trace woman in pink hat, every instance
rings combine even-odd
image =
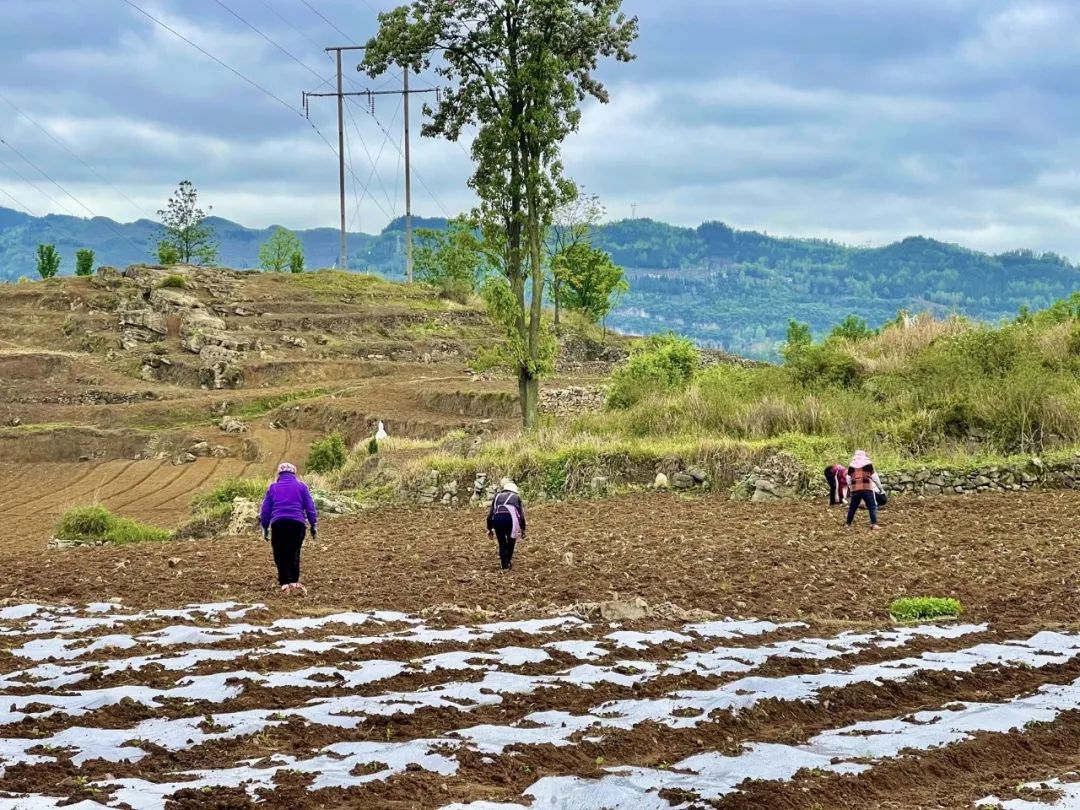
[[[308,524],[314,540],[317,535],[317,511],[308,487],[297,478],[297,468],[291,463],[285,462],[279,465],[277,480],[269,486],[262,505],[260,520],[265,539],[271,542],[275,562],[278,572],[279,585],[283,594],[294,593],[306,593],[306,589],[300,582],[300,558]]]
[[[878,523],[877,484],[875,480],[876,474],[871,460],[863,450],[857,450],[850,463],[847,471],[850,496],[850,502],[848,510],[846,524],[850,527],[853,523],[857,510],[861,504],[865,504],[870,516],[871,529],[875,530],[879,529]]]

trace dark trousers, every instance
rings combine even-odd
[[[830,494],[830,505],[836,505],[841,503],[842,499],[840,495],[837,477],[832,467],[825,469],[824,475],[829,486]]]
[[[493,518],[492,527],[497,537],[501,567],[505,570],[511,567],[516,541],[512,536],[513,530],[513,521],[510,515],[499,514]]]
[[[277,568],[279,585],[287,585],[299,582],[301,549],[306,535],[306,526],[303,522],[292,520],[278,520],[271,525],[271,542],[275,563]]]
[[[878,511],[877,502],[875,495],[872,491],[861,491],[859,492],[852,492],[850,496],[850,503],[847,516],[847,525],[852,524],[860,504],[865,504],[869,513],[871,525],[877,525],[878,519]]]

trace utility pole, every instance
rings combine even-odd
[[[637,203],[633,203],[631,204],[632,212],[632,219],[635,220],[637,219],[637,209],[638,205]]]
[[[337,46],[324,49],[328,52],[336,52],[337,62],[337,89],[335,93],[307,92],[303,93],[303,104],[306,115],[309,111],[308,99],[319,97],[333,97],[337,99],[338,108],[341,247],[343,270],[347,259],[345,197],[344,130],[343,114],[344,98],[349,97],[363,97],[367,99],[370,113],[374,115],[376,96],[402,95],[404,106],[404,161],[406,208],[405,220],[406,242],[406,276],[409,283],[413,282],[413,238],[411,192],[411,153],[410,130],[410,96],[420,94],[442,94],[439,88],[409,89],[409,69],[403,70],[403,90],[397,90],[344,92],[342,86],[341,53],[345,51],[364,50],[364,46]],[[357,71],[362,73],[361,66],[357,65]]]
[[[347,270],[348,255],[346,221],[346,193],[344,131],[344,99],[347,94],[343,92],[342,51],[363,50],[363,46],[333,46],[325,49],[326,53],[334,52],[336,59],[336,93],[302,93],[303,105],[306,116],[309,111],[308,98],[334,96],[337,100],[338,144],[339,170],[340,226],[340,246],[339,269]]]
[[[403,68],[403,88],[399,91],[386,91],[366,92],[372,112],[374,112],[375,97],[382,95],[401,95],[403,101],[404,139],[403,147],[405,182],[405,231],[406,275],[408,283],[413,283],[413,243],[411,159],[410,100],[412,95],[435,94],[437,99],[441,96],[440,88],[410,89],[408,68]],[[358,65],[356,70],[362,73],[362,66]]]
[[[405,218],[406,244],[406,271],[407,283],[413,284],[413,236],[411,184],[410,111],[409,69],[403,69],[403,101],[405,196],[406,211]]]
[[[336,74],[338,138],[339,174],[340,217],[340,255],[339,270],[347,271],[348,251],[347,242],[345,168],[344,127],[344,109],[342,63],[342,48],[335,48],[336,64]]]

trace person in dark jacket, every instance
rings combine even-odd
[[[300,583],[300,556],[308,525],[310,525],[312,539],[317,539],[317,511],[308,487],[297,478],[297,468],[286,461],[278,466],[278,479],[269,486],[262,504],[260,520],[265,540],[271,541],[281,593],[306,592],[306,588]]]
[[[497,537],[501,567],[504,571],[512,569],[512,558],[517,540],[525,536],[527,527],[525,513],[518,487],[509,478],[504,478],[500,484],[500,490],[495,496],[487,520],[488,538]]]
[[[852,459],[847,471],[850,491],[850,501],[846,522],[848,527],[852,526],[857,510],[864,503],[869,513],[871,529],[878,530],[878,505],[876,494],[878,487],[875,470],[870,459],[864,451],[859,450]]]

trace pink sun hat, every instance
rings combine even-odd
[[[277,471],[279,475],[283,473],[289,473],[296,474],[297,470],[296,466],[288,462],[284,462],[278,465]]]
[[[857,450],[850,462],[849,467],[855,469],[861,469],[873,465],[871,460],[864,450]]]

